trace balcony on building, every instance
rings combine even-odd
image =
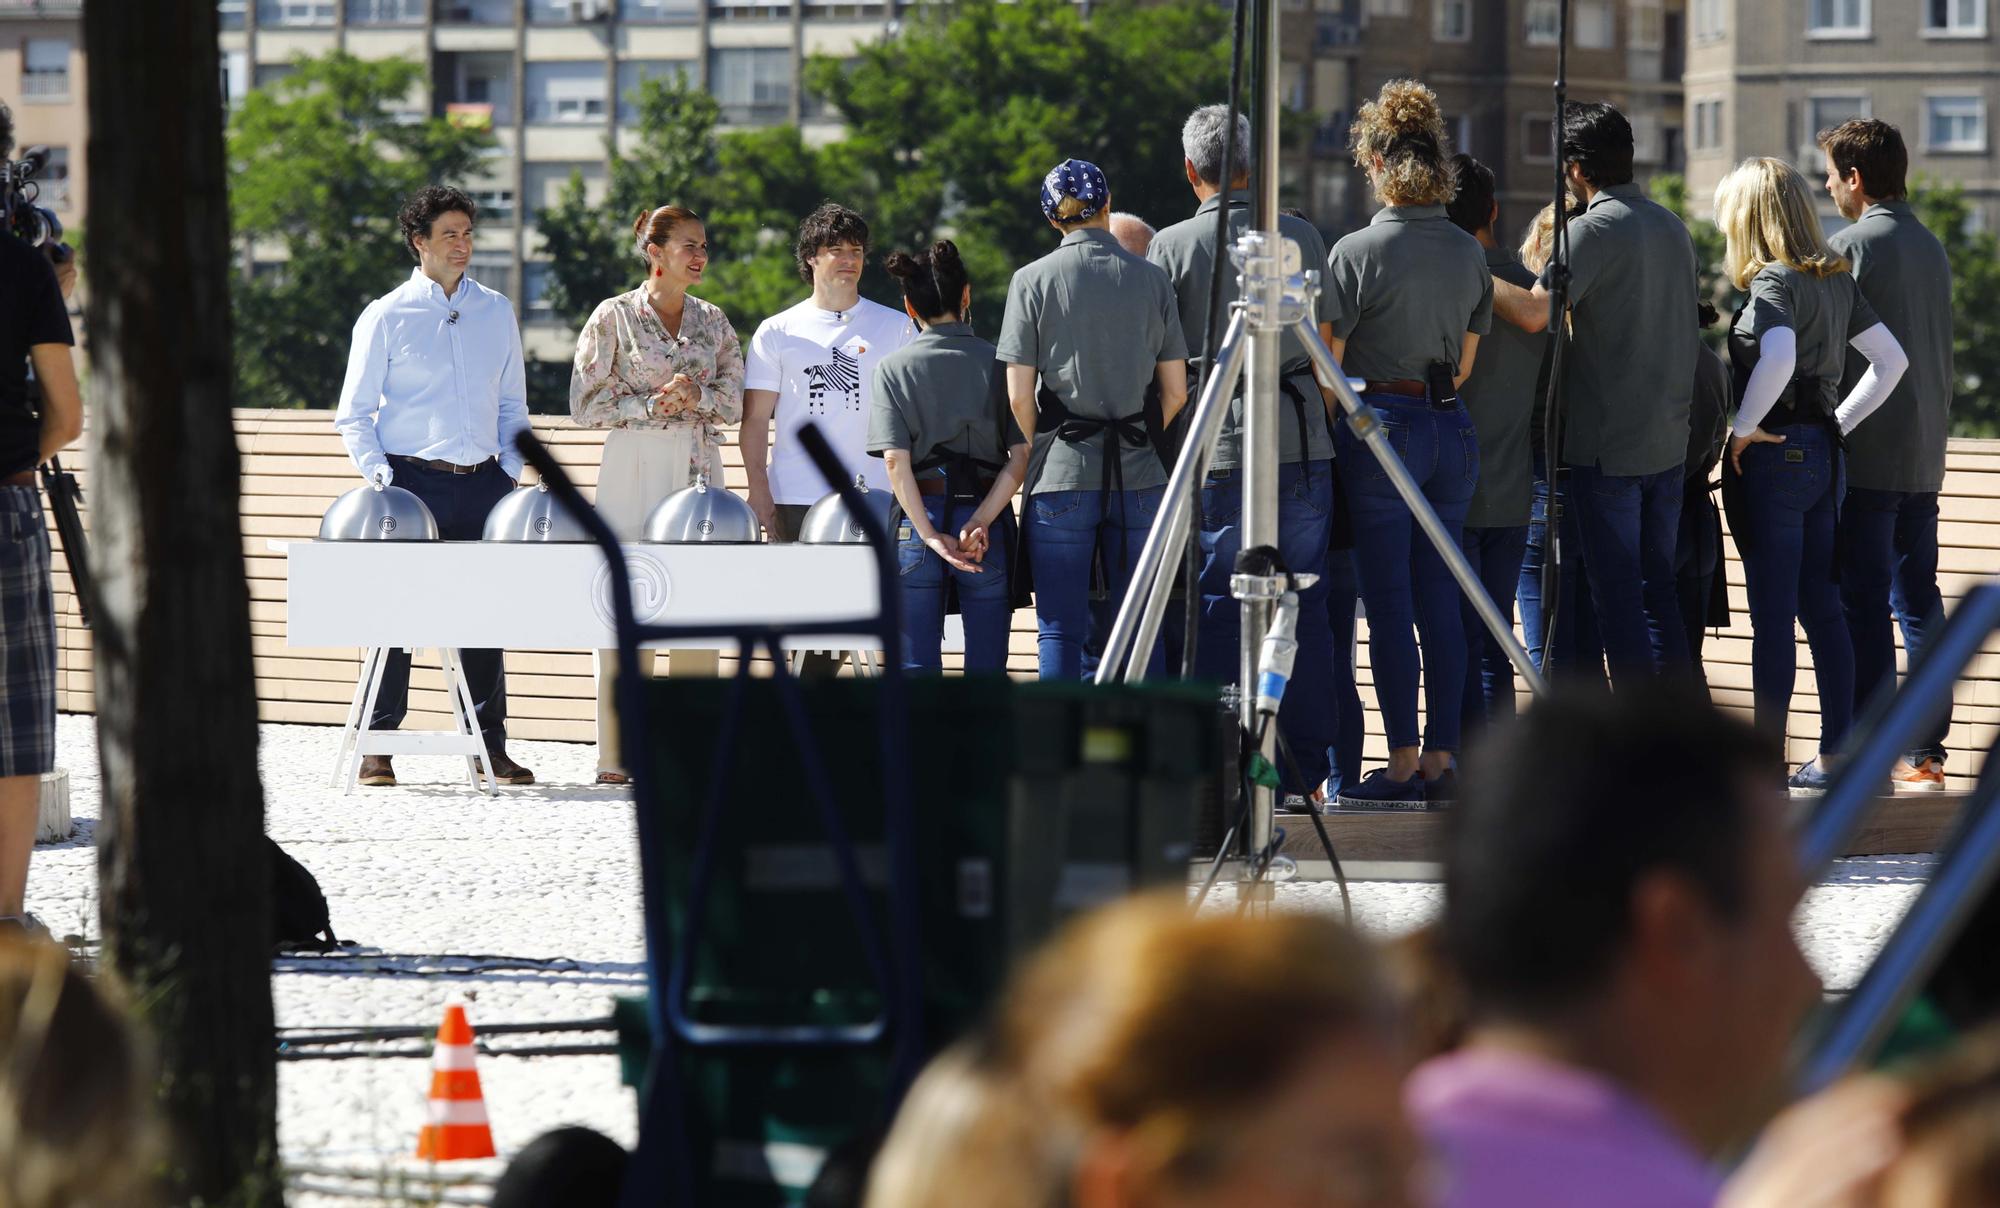
[[[709,55],[709,90],[721,108],[721,121],[734,125],[772,125],[790,121],[793,89],[792,50],[788,47],[769,48],[714,48]]]
[[[607,110],[608,90],[604,63],[585,62],[532,62],[527,64],[525,74],[525,112],[528,122],[536,124],[603,124]]]
[[[243,30],[245,26],[247,0],[217,0],[218,21],[220,30],[226,32]]]
[[[256,16],[260,28],[330,28],[336,24],[339,0],[257,0]]]
[[[21,98],[27,103],[47,103],[67,101],[71,94],[70,60],[72,48],[70,41],[64,38],[26,38],[23,43],[20,82]]]
[[[421,26],[425,19],[426,0],[347,0],[346,20],[349,27],[374,27]]]
[[[488,128],[511,125],[513,121],[513,55],[502,52],[440,52],[436,55],[433,76],[436,113],[471,128]]]
[[[619,0],[619,18],[622,23],[637,25],[690,25],[699,21],[699,0]]]

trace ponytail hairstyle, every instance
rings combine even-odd
[[[961,318],[961,301],[969,284],[969,277],[955,244],[948,240],[939,240],[926,251],[913,254],[900,251],[892,252],[884,261],[884,269],[898,281],[911,309],[927,323],[950,317]]]
[[[1434,92],[1419,81],[1405,79],[1386,82],[1376,99],[1363,105],[1349,133],[1355,166],[1372,173],[1376,158],[1382,161],[1382,171],[1374,181],[1378,196],[1386,206],[1448,205],[1458,189],[1444,120]]]
[[[643,260],[647,260],[647,246],[656,244],[664,247],[670,239],[674,228],[684,222],[702,223],[702,218],[692,210],[676,205],[667,205],[640,212],[634,223],[635,253]]]

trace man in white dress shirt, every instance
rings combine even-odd
[[[510,300],[467,275],[477,206],[458,189],[428,185],[407,200],[398,217],[406,244],[419,262],[410,279],[369,305],[358,320],[334,424],[365,479],[410,490],[429,507],[443,540],[480,540],[489,510],[515,486],[523,464],[513,440],[528,425],[522,345]],[[505,754],[506,692],[501,650],[464,650],[460,658],[497,779],[506,784],[533,784],[533,774]],[[390,651],[370,726],[395,730],[406,714],[410,660],[408,651]],[[382,786],[396,783],[389,756],[368,756],[363,761],[360,784]]]

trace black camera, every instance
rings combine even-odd
[[[49,152],[45,146],[29,147],[18,160],[0,161],[0,228],[29,244],[43,249],[53,263],[60,265],[68,261],[74,252],[62,240],[63,229],[59,217],[50,209],[38,204],[40,187],[35,177],[46,168]]]

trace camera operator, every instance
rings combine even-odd
[[[74,340],[56,269],[47,255],[4,229],[0,229],[0,362],[0,930],[40,930],[25,910],[25,886],[37,825],[39,777],[55,767],[56,640],[49,543],[34,469],[81,435],[82,405],[70,350]],[[0,161],[12,156],[13,132],[11,111],[0,104]],[[39,418],[29,403],[29,362],[42,393]]]

